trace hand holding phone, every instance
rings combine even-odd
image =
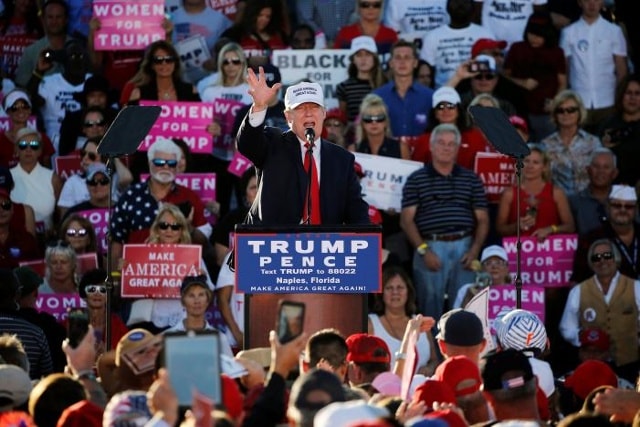
[[[73,348],[76,348],[89,330],[89,317],[86,309],[77,308],[68,310],[67,325],[67,336],[69,341],[69,345]]]
[[[469,63],[469,71],[474,73],[479,72],[483,72],[490,71],[490,69],[488,61],[473,61]]]
[[[280,344],[283,344],[289,342],[302,334],[304,327],[305,304],[301,302],[285,301],[280,301],[279,304],[276,322],[276,330]]]

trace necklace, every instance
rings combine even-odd
[[[403,334],[399,334],[393,326],[389,319],[388,319],[386,315],[383,316],[386,322],[389,327],[391,333],[394,338],[399,339],[401,340],[404,335],[404,332]]]
[[[168,89],[160,91],[159,89],[159,92],[161,92],[161,98],[166,100],[172,98],[175,92],[176,91],[172,88],[170,88]]]

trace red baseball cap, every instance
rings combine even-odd
[[[347,124],[348,120],[346,115],[343,111],[338,108],[332,108],[334,109],[329,109],[326,113],[325,120],[331,119],[335,119],[339,121],[344,124]]]
[[[476,41],[472,47],[471,54],[472,58],[474,58],[481,53],[486,50],[501,49],[505,49],[507,45],[507,41],[501,41],[485,38],[481,38]]]
[[[222,398],[222,402],[226,411],[233,420],[237,419],[242,414],[244,402],[244,398],[235,380],[225,374],[221,374]]]
[[[618,379],[615,373],[609,365],[601,361],[595,360],[587,360],[578,366],[573,373],[566,378],[565,382],[565,386],[573,391],[575,395],[584,400],[593,389],[603,385],[609,385],[613,387],[618,387]]]
[[[417,402],[421,401],[425,403],[427,408],[432,408],[434,402],[449,403],[456,404],[456,396],[454,390],[446,382],[431,379],[424,382],[424,383],[417,387],[413,396],[413,402]]]
[[[432,419],[442,420],[446,422],[448,426],[453,427],[464,427],[468,426],[466,420],[461,417],[458,413],[450,409],[444,409],[431,412],[425,415],[424,418],[428,420],[434,420]]]
[[[383,340],[376,336],[363,333],[356,334],[353,334],[347,338],[346,342],[348,347],[347,361],[358,363],[390,363],[391,358],[389,349],[387,345]]]
[[[601,351],[605,351],[609,350],[610,346],[610,339],[608,334],[603,330],[599,328],[588,328],[581,331],[579,335],[579,339],[582,347],[592,346]]]
[[[526,121],[525,119],[521,117],[516,115],[513,115],[509,117],[509,119],[510,123],[516,128],[521,130],[527,133],[528,135],[529,131],[528,126]]]
[[[449,385],[452,389],[457,397],[465,396],[473,393],[479,390],[482,383],[480,372],[478,367],[472,360],[465,356],[461,355],[448,358],[437,367],[432,378],[435,380],[441,381]]]

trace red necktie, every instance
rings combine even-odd
[[[311,176],[310,194],[311,206],[311,215],[309,223],[313,225],[317,225],[321,224],[320,196],[317,167],[313,154],[313,152],[308,142],[305,146],[307,150],[304,160],[304,168],[308,176]],[[305,221],[309,218],[308,211],[308,201],[309,193],[305,201],[303,216],[303,220]],[[309,175],[309,167],[311,167],[311,172]]]

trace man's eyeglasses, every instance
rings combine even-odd
[[[35,151],[40,149],[40,142],[36,140],[28,141],[24,140],[20,140],[17,145],[20,150],[25,150],[29,148]]]
[[[175,168],[177,165],[177,160],[169,160],[156,158],[152,160],[152,164],[157,167],[164,167],[165,165],[171,168]]]
[[[385,121],[387,117],[383,114],[379,114],[381,115],[364,115],[361,120],[365,123],[381,123]]]
[[[0,202],[0,208],[1,208],[6,211],[7,211],[11,210],[12,206],[12,201],[8,200],[6,201]]]
[[[16,112],[21,110],[26,111],[31,109],[31,107],[30,106],[26,104],[21,104],[23,105],[15,105],[6,109],[10,112]]]
[[[94,127],[104,126],[105,125],[105,121],[103,120],[98,120],[94,121],[86,121],[82,124],[85,128]]]
[[[371,8],[380,9],[382,5],[382,3],[380,2],[373,2],[363,1],[359,3],[360,8]]]
[[[105,186],[109,185],[109,181],[110,182],[108,178],[103,178],[101,179],[97,179],[87,180],[86,182],[88,186],[94,187],[99,185],[101,186]]]
[[[170,228],[174,231],[177,231],[183,228],[182,224],[176,223],[161,222],[158,224],[158,228],[162,230],[166,230]]]
[[[69,237],[82,237],[86,236],[88,232],[86,228],[74,229],[70,228],[66,230],[66,235]]]
[[[86,286],[85,287],[85,292],[87,295],[92,294],[100,293],[101,294],[106,294],[107,292],[106,286],[102,285],[88,285]]]
[[[498,266],[499,267],[506,266],[507,264],[507,262],[503,260],[499,259],[495,259],[497,260],[486,260],[481,264],[485,267],[494,267]]]
[[[240,59],[224,59],[222,63],[224,65],[228,65],[232,64],[234,65],[238,65],[242,64],[243,61]]]
[[[634,204],[629,204],[613,202],[614,203],[609,203],[610,207],[620,210],[624,209],[627,210],[632,210],[636,208],[636,205]]]
[[[590,259],[592,263],[596,263],[599,262],[603,260],[610,260],[614,258],[613,252],[609,251],[606,252],[598,253],[592,255]]]
[[[440,102],[436,107],[437,110],[455,110],[457,109],[457,105],[452,103],[444,102]]]
[[[496,76],[496,74],[492,73],[482,73],[475,75],[473,78],[476,80],[493,80]]]
[[[174,56],[168,55],[166,56],[154,56],[152,60],[153,64],[159,64],[166,63],[171,64],[176,62],[176,58]]]

